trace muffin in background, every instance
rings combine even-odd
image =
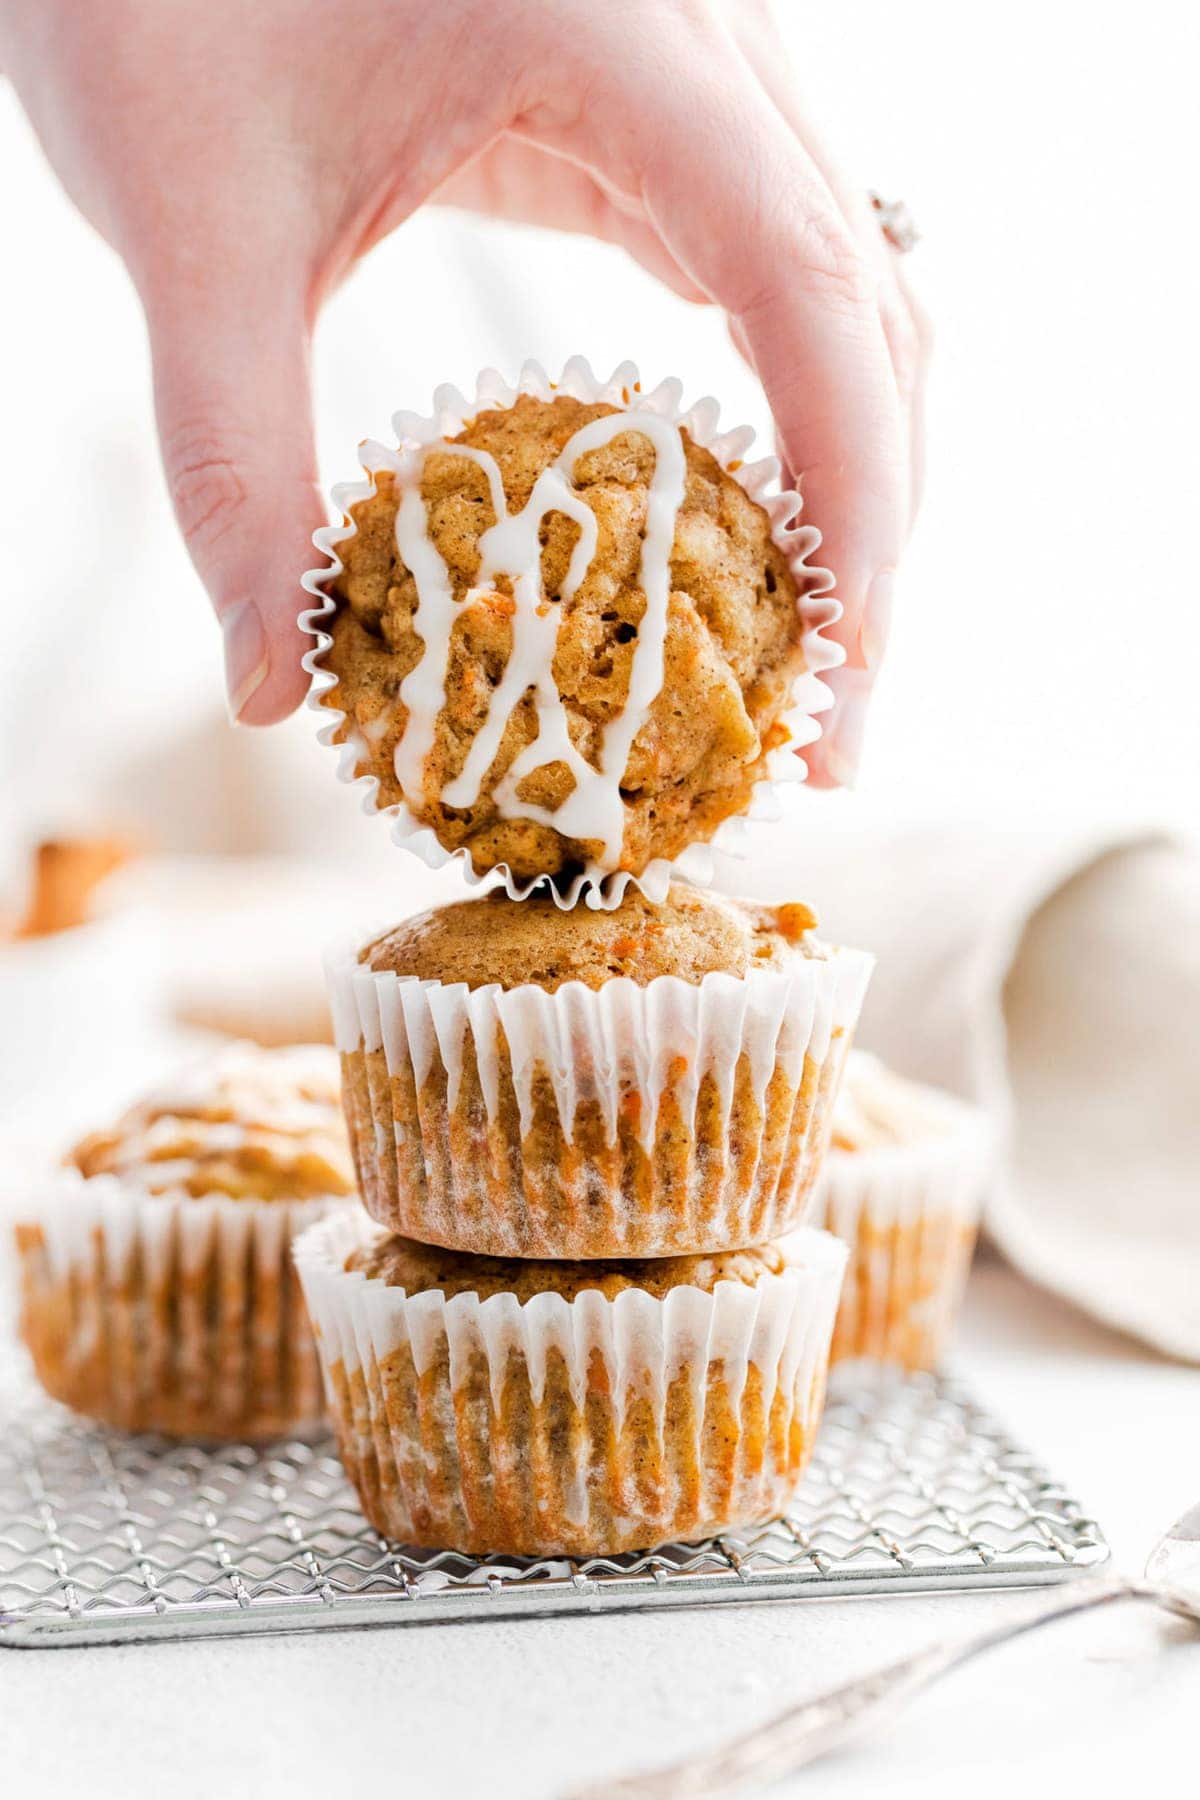
[[[956,1322],[995,1156],[995,1133],[981,1111],[939,1090],[901,1079],[865,1052],[852,1051],[834,1110],[833,1134],[818,1183],[816,1221],[848,1243],[850,1257],[833,1337],[832,1360],[865,1359],[921,1370],[936,1368]]]
[[[698,1539],[777,1515],[786,1505],[810,1456],[823,1405],[829,1342],[846,1248],[824,1232],[800,1231],[784,1242],[733,1253],[604,1264],[472,1258],[383,1233],[354,1208],[306,1232],[295,1252],[325,1367],[339,1450],[370,1523],[389,1540],[477,1553],[587,1556],[647,1548],[675,1539]]]
[[[21,1332],[46,1392],[81,1412],[122,1429],[211,1438],[262,1438],[316,1428],[324,1412],[318,1359],[290,1251],[295,1235],[354,1194],[353,1170],[343,1126],[336,1055],[322,1045],[271,1052],[237,1044],[132,1106],[112,1127],[91,1133],[69,1152],[64,1170],[37,1186],[16,1229],[21,1285]]]
[[[497,892],[419,915],[330,962],[330,989],[351,1143],[365,1205],[376,1221],[405,1236],[482,1255],[554,1258],[652,1257],[742,1248],[784,1235],[803,1222],[831,1123],[833,1097],[871,967],[869,956],[820,944],[807,908],[742,905],[676,885],[660,906],[631,890],[614,911],[562,910],[543,892],[518,903]]]

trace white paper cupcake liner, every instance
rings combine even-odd
[[[66,1169],[31,1187],[16,1229],[20,1266],[22,1332],[44,1386],[67,1404],[124,1429],[206,1437],[262,1437],[315,1431],[322,1422],[322,1386],[313,1337],[292,1265],[293,1238],[345,1200],[273,1202],[157,1195],[108,1174],[86,1179]]]
[[[605,1554],[746,1524],[781,1510],[801,1473],[821,1416],[829,1343],[846,1248],[827,1234],[804,1230],[787,1241],[789,1267],[752,1285],[719,1280],[710,1292],[682,1285],[660,1298],[632,1288],[611,1299],[594,1289],[570,1299],[542,1292],[522,1304],[514,1294],[414,1294],[344,1267],[350,1251],[381,1234],[355,1209],[320,1224],[296,1245],[296,1259],[316,1332],[342,1454],[371,1523],[389,1539],[483,1552]]]
[[[921,1089],[922,1110],[941,1127],[914,1141],[860,1150],[829,1149],[818,1180],[813,1218],[849,1245],[850,1261],[835,1328],[833,1359],[896,1362],[912,1369],[936,1367],[957,1319],[988,1185],[996,1163],[996,1135],[989,1119],[976,1108],[930,1089]]]
[[[397,450],[370,441],[359,447],[366,480],[334,486],[333,503],[348,522],[319,528],[312,542],[328,561],[301,577],[316,606],[301,615],[300,626],[317,640],[302,662],[313,678],[308,701],[321,720],[320,742],[339,748],[338,776],[360,790],[364,812],[383,811],[390,820],[392,837],[434,869],[458,860],[468,883],[497,881],[512,899],[525,899],[542,878],[517,878],[505,864],[477,873],[467,846],[449,852],[404,803],[381,808],[376,777],[355,772],[361,753],[353,739],[334,745],[347,716],[321,702],[338,683],[322,658],[333,642],[325,624],[337,609],[327,585],[344,567],[338,548],[356,533],[349,507],[376,494],[375,472],[398,467],[398,450],[455,436],[481,409],[511,406],[520,393],[549,400],[555,393],[672,420],[712,454],[771,519],[773,539],[785,553],[799,590],[805,668],[781,717],[791,741],[768,754],[769,777],[758,782],[746,814],[724,820],[707,841],[694,843],[673,859],[656,858],[639,874],[589,868],[552,894],[565,911],[582,899],[591,907],[616,908],[631,883],[653,901],[661,900],[673,875],[702,886],[728,885],[732,869],[753,850],[748,825],[780,817],[778,786],[804,780],[808,770],[795,752],[821,735],[817,715],[832,705],[832,694],[819,675],[841,664],[845,652],[822,634],[841,617],[841,605],[832,595],[834,575],[807,562],[822,540],[815,527],[793,525],[803,502],[796,491],[777,489],[782,467],[774,455],[748,463],[743,459],[756,435],[750,426],[719,431],[719,404],[708,397],[684,409],[682,382],[673,377],[642,393],[636,365],[622,362],[607,381],[597,378],[583,356],[573,356],[555,384],[536,361],[525,363],[515,388],[490,368],[479,375],[473,401],[449,384],[437,388],[429,417],[402,410],[394,415]]]
[[[713,972],[696,985],[668,975],[643,985],[617,977],[597,990],[569,981],[552,994],[535,985],[475,988],[373,971],[343,948],[326,961],[336,1044],[343,1055],[348,1123],[365,1204],[375,1218],[403,1234],[479,1254],[550,1257],[662,1256],[743,1247],[783,1235],[804,1222],[831,1120],[838,1079],[874,961],[849,949],[738,977]]]

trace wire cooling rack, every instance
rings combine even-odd
[[[1106,1561],[1109,1550],[1095,1521],[961,1388],[945,1379],[838,1370],[810,1472],[786,1517],[748,1532],[640,1555],[530,1561],[405,1549],[385,1543],[365,1524],[329,1442],[208,1448],[92,1429],[47,1401],[23,1379],[0,1392],[0,1645],[53,1646],[535,1614],[607,1608],[1057,1582]]]

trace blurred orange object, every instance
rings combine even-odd
[[[34,852],[32,883],[27,912],[14,933],[18,937],[39,937],[77,927],[92,918],[94,894],[106,878],[130,860],[134,853],[131,843],[116,837],[105,836],[90,838],[70,838],[42,841]]]

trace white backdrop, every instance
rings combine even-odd
[[[1010,3],[1004,9],[847,0],[785,7],[804,87],[863,181],[909,200],[925,233],[912,270],[935,317],[940,342],[929,403],[929,472],[925,510],[904,569],[891,657],[874,718],[860,787],[882,805],[922,801],[982,815],[1013,802],[1193,816],[1200,742],[1194,668],[1200,637],[1193,530],[1200,465],[1195,73],[1200,30],[1193,7]],[[0,840],[92,810],[132,754],[163,756],[181,729],[200,729],[219,704],[218,639],[172,527],[156,460],[141,317],[122,270],[59,194],[10,92],[0,89],[0,137],[7,276],[0,291],[1,535],[9,645],[0,735]],[[433,384],[535,354],[550,366],[580,348],[601,368],[631,354],[651,379],[672,371],[723,400],[728,417],[764,424],[762,397],[728,345],[719,320],[672,298],[613,250],[428,214],[381,247],[335,299],[321,325],[317,358],[322,469],[331,481],[352,472],[357,439],[386,433],[395,406],[426,407]],[[272,734],[273,791],[296,799],[271,821],[274,840],[304,846],[330,815],[359,843],[354,806],[319,765],[328,792],[311,808],[307,724]],[[220,842],[223,816],[186,778],[154,821],[169,837]]]
[[[983,819],[1017,805],[1194,816],[1200,739],[1195,531],[1200,452],[1197,10],[1189,0],[1015,0],[990,8],[947,0],[785,0],[805,84],[864,180],[909,200],[926,234],[912,266],[939,328],[926,509],[903,575],[892,656],[879,695],[858,798],[797,797],[795,810],[908,806],[913,797]],[[7,1763],[51,1797],[85,1765],[92,1796],[297,1796],[378,1778],[378,1744],[363,1719],[403,1717],[413,1791],[467,1793],[487,1741],[489,1795],[559,1793],[584,1777],[580,1749],[614,1773],[718,1741],[798,1697],[953,1630],[998,1620],[1011,1600],[933,1597],[854,1605],[638,1615],[444,1633],[345,1634],[275,1643],[8,1659]],[[160,793],[132,795],[177,842],[338,841],[363,858],[377,845],[301,722],[262,737],[220,731],[218,638],[172,528],[157,468],[141,322],[122,272],[56,192],[10,96],[1,87],[0,559],[7,630],[0,722],[0,858],[19,833],[99,805],[132,754],[158,761]],[[761,423],[762,403],[713,320],[687,309],[604,249],[422,218],[378,251],[330,307],[318,343],[322,466],[331,480],[352,472],[353,445],[447,378],[467,383],[480,363],[586,351],[600,367],[629,355]],[[794,1792],[1008,1800],[1013,1792],[1162,1790],[1194,1754],[1195,1643],[1182,1628],[1139,1609],[1117,1609],[969,1669],[901,1723]],[[1134,1568],[1162,1523],[1194,1497],[1194,1372],[1168,1368],[989,1265],[976,1273],[961,1367],[1106,1523],[1122,1566]],[[231,777],[250,760],[268,785],[230,811]],[[209,745],[206,758],[171,753],[187,733]],[[417,242],[438,247],[414,289]]]

